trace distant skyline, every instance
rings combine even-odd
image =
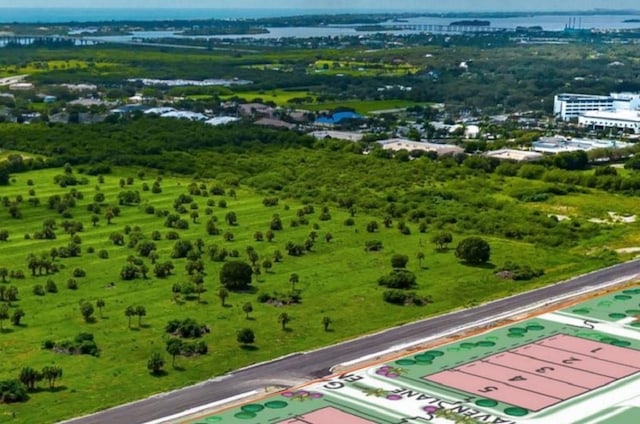
[[[560,2],[556,0],[539,0],[535,1],[511,0],[449,0],[445,2],[430,0],[354,0],[346,2],[342,0],[321,0],[314,2],[307,0],[273,0],[269,2],[262,0],[179,0],[115,0],[21,0],[17,2],[13,0],[0,0],[0,8],[134,8],[138,9],[169,8],[247,9],[313,9],[328,13],[346,9],[352,10],[357,9],[370,10],[375,9],[400,10],[441,11],[555,11],[586,10],[598,8],[607,9],[636,9],[640,8],[639,0],[567,0]]]

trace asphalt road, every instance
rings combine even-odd
[[[75,419],[67,422],[72,424],[141,423],[175,414],[202,405],[207,404],[253,390],[275,385],[291,385],[291,382],[301,382],[327,376],[331,367],[405,343],[409,343],[452,330],[471,323],[484,320],[501,314],[591,287],[601,286],[609,282],[640,273],[640,260],[635,260],[588,274],[557,284],[497,301],[477,307],[393,328],[386,331],[307,353],[296,354],[271,362],[244,369],[226,376],[180,390],[114,408],[92,415]]]

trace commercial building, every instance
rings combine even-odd
[[[459,146],[450,144],[441,144],[425,142],[420,142],[397,138],[377,141],[385,150],[394,150],[392,151],[406,150],[410,152],[414,150],[429,151],[433,151],[440,155],[460,153],[464,152],[463,148]]]
[[[640,94],[636,93],[612,93],[608,96],[579,94],[566,93],[562,93],[555,96],[554,101],[554,115],[566,121],[590,112],[606,111],[610,112],[636,110],[640,109]]]
[[[562,93],[554,96],[554,116],[558,117],[566,121],[579,117],[581,114],[592,111],[613,110],[614,104],[614,98],[610,96],[591,95],[581,94]]]
[[[636,134],[640,134],[640,112],[632,110],[622,110],[618,111],[595,111],[585,113],[578,118],[579,126],[603,129],[610,128],[632,131]]]
[[[569,139],[562,136],[555,136],[553,137],[541,137],[539,140],[532,143],[532,150],[535,152],[554,154],[565,152],[582,151],[586,151],[603,148],[612,149],[624,148],[629,146],[630,144],[614,140],[577,139]]]
[[[502,160],[507,160],[521,162],[527,162],[539,160],[543,157],[542,153],[521,150],[509,149],[502,149],[500,150],[490,151],[485,153],[485,156]]]

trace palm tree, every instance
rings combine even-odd
[[[147,362],[147,367],[152,373],[153,374],[159,374],[162,369],[164,365],[164,359],[160,353],[156,352],[153,352]]]
[[[322,321],[324,328],[325,333],[327,331],[328,331],[329,326],[332,322],[332,321],[329,316],[324,316],[326,317],[323,317]]]
[[[136,315],[136,311],[134,307],[132,306],[128,306],[125,310],[124,314],[125,314],[126,317],[128,317],[128,327],[131,328],[131,317],[135,315]]]
[[[63,372],[61,367],[55,366],[45,366],[42,371],[43,377],[48,380],[50,389],[53,389],[55,384],[55,380],[62,377]]]
[[[135,313],[138,317],[138,325],[139,327],[143,324],[141,324],[142,318],[144,316],[146,316],[146,309],[144,306],[140,305],[139,305],[135,307]]]
[[[279,315],[278,320],[282,326],[282,330],[284,330],[286,329],[286,325],[290,322],[291,318],[290,317],[286,312],[283,312]]]
[[[9,319],[9,309],[8,305],[4,304],[0,306],[0,332],[4,331],[3,330],[3,321]]]
[[[297,273],[292,273],[291,275],[290,273],[289,281],[292,285],[292,290],[295,290],[295,284],[299,282],[299,277]]]
[[[249,315],[253,310],[252,304],[249,302],[248,302],[244,304],[242,308],[243,312],[245,312],[246,316],[246,319],[249,319]]]
[[[9,273],[7,268],[3,267],[1,268],[0,269],[0,278],[2,279],[2,283],[6,283],[6,277],[7,277]]]
[[[225,302],[229,294],[228,290],[225,288],[223,287],[219,289],[218,293],[218,297],[219,297],[221,301],[221,305],[224,307],[225,306]]]
[[[175,368],[175,360],[176,356],[180,354],[182,351],[183,346],[183,342],[181,340],[174,338],[171,339],[167,341],[166,350],[171,356],[172,354],[172,367]]]
[[[105,306],[105,302],[102,298],[98,298],[96,302],[96,306],[99,310],[101,318],[102,316],[102,310]]]

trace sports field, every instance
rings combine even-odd
[[[210,423],[281,424],[341,424],[484,423],[516,424],[522,423],[627,424],[640,421],[640,285],[490,331],[354,372],[330,377],[302,388],[285,392],[190,422],[200,424]]]

